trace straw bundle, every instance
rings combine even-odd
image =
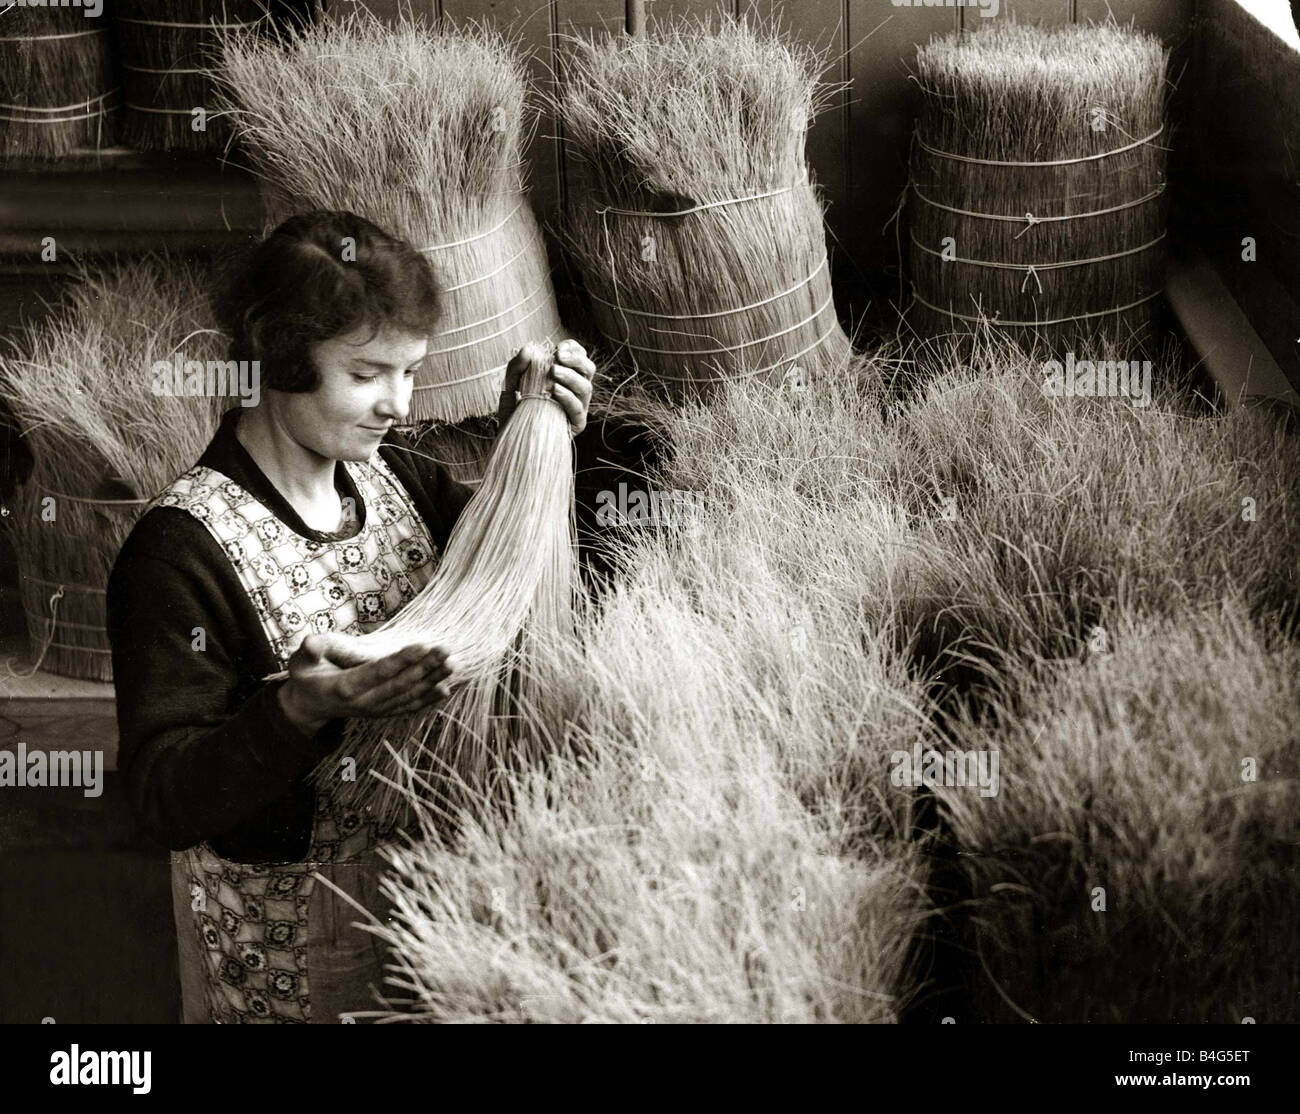
[[[646,38],[575,39],[564,67],[565,82],[556,101],[569,149],[589,169],[593,188],[570,207],[567,238],[590,295],[598,327],[655,390],[675,401],[706,390],[712,381],[746,375],[779,379],[797,365],[810,377],[843,364],[849,344],[835,316],[820,203],[804,155],[805,131],[827,92],[816,80],[821,68],[816,52],[745,21],[726,19],[716,31],[703,23],[664,25]]]
[[[120,91],[112,71],[110,39],[106,20],[86,18],[82,8],[7,8],[0,4],[0,145],[0,158],[57,159],[78,147],[105,147],[113,142]]]
[[[13,355],[0,357],[0,392],[31,450],[34,468],[15,493],[14,512],[3,520],[12,533],[20,576],[20,592],[34,654],[46,671],[94,680],[111,681],[111,655],[105,631],[104,591],[115,557],[147,499],[195,462],[214,434],[224,399],[154,394],[153,365],[181,350],[187,359],[219,359],[219,338],[209,329],[204,276],[197,267],[172,261],[143,259],[98,272],[83,271],[61,311],[12,343]]]
[[[972,35],[941,37],[918,49],[916,70],[923,97],[913,150],[911,188],[911,261],[915,295],[914,320],[925,335],[966,331],[982,315],[996,321],[1025,343],[1040,339],[1053,351],[1063,352],[1103,335],[1139,343],[1148,336],[1163,280],[1164,198],[1167,133],[1164,129],[1167,49],[1152,35],[1111,24],[1042,26],[1001,23]]]
[[[229,123],[220,116],[214,98],[213,68],[221,30],[253,24],[265,13],[261,0],[116,0],[115,27],[121,55],[126,99],[124,138],[132,146],[147,149],[214,151],[224,148],[230,136]]]
[[[356,642],[381,657],[415,641],[431,640],[447,649],[455,667],[449,701],[431,712],[400,720],[360,720],[349,723],[341,751],[318,767],[316,777],[348,798],[368,805],[377,816],[389,820],[405,813],[403,787],[427,793],[436,810],[479,800],[500,771],[535,757],[515,747],[517,736],[507,720],[541,701],[549,655],[557,641],[572,633],[576,564],[573,518],[573,464],[567,414],[548,394],[547,378],[554,356],[534,347],[534,358],[522,381],[519,405],[501,434],[480,487],[460,515],[434,578],[391,623]],[[382,777],[339,781],[342,756],[354,758],[358,774],[369,769]]]
[[[222,94],[263,186],[269,228],[295,212],[316,209],[346,209],[375,222],[428,253],[441,281],[444,306],[441,321],[431,323],[430,351],[415,388],[413,419],[448,422],[495,413],[508,361],[531,337],[559,338],[560,325],[542,237],[523,191],[521,154],[534,121],[521,58],[499,34],[475,29],[436,34],[408,21],[390,27],[360,13],[285,35],[278,46],[249,34],[232,34],[225,45]]]

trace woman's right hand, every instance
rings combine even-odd
[[[446,699],[449,693],[446,682],[455,668],[444,649],[428,642],[416,643],[377,659],[357,640],[346,636],[309,634],[288,661],[289,678],[281,687],[277,697],[288,719],[306,735],[315,735],[332,718],[383,718],[411,714]]]

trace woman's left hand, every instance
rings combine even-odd
[[[596,369],[582,345],[570,338],[560,342],[549,379],[552,396],[567,413],[572,434],[576,436],[585,429],[592,392],[592,380]],[[499,423],[502,427],[516,408],[515,394],[535,352],[532,346],[525,345],[509,363],[498,413]]]

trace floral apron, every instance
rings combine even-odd
[[[361,813],[338,805],[327,791],[318,791],[307,860],[280,864],[246,864],[221,859],[206,842],[172,855],[172,883],[185,1023],[337,1023],[341,1012],[376,1008],[371,989],[382,987],[383,948],[376,936],[352,926],[364,917],[354,905],[311,875],[318,872],[370,913],[381,915],[386,904],[377,887],[384,866],[375,849],[391,834]],[[307,633],[318,632],[366,633],[380,626],[410,601],[432,577],[438,554],[421,515],[381,457],[376,453],[367,464],[345,463],[367,508],[365,525],[353,539],[316,542],[298,535],[240,486],[213,469],[196,465],[148,505],[183,508],[203,523],[224,548],[253,604],[282,670]]]

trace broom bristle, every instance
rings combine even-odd
[[[294,213],[318,209],[353,211],[426,251],[442,283],[442,319],[430,323],[429,353],[414,391],[412,418],[448,422],[495,413],[508,360],[533,337],[559,338],[560,326],[543,240],[522,188],[521,157],[535,122],[521,57],[499,33],[473,28],[436,33],[407,20],[388,26],[363,13],[284,35],[277,43],[239,32],[225,37],[221,95],[263,188],[269,228]]]
[[[913,281],[918,300],[912,318],[926,335],[965,331],[980,315],[1007,323],[1013,335],[1061,352],[1106,334],[1127,341],[1147,340],[1163,272],[1165,133],[1163,129],[1168,51],[1155,36],[1112,24],[1044,26],[1001,24],[972,34],[940,37],[917,49],[917,77],[923,94],[913,158],[911,253]]]
[[[573,517],[573,461],[567,414],[548,395],[547,377],[554,357],[541,349],[523,378],[519,405],[501,434],[479,488],[460,515],[432,581],[386,626],[357,640],[379,657],[417,641],[430,640],[446,649],[454,665],[451,698],[442,706],[405,721],[351,721],[341,751],[319,765],[315,778],[345,799],[365,803],[380,818],[391,821],[406,811],[400,787],[414,775],[437,787],[430,792],[463,802],[482,791],[503,765],[512,767],[538,756],[518,752],[509,721],[519,708],[533,707],[545,686],[550,648],[572,632],[576,563]],[[340,781],[340,755],[354,758],[358,771],[373,771],[381,777]]]
[[[711,382],[743,375],[779,378],[798,365],[810,375],[842,365],[849,344],[835,317],[820,204],[804,154],[805,129],[831,90],[817,81],[822,65],[818,53],[750,20],[724,19],[717,28],[704,23],[673,23],[644,38],[573,38],[557,103],[569,149],[580,159],[592,185],[571,207],[567,240],[581,270],[601,331],[660,392],[675,400],[708,391]]]

